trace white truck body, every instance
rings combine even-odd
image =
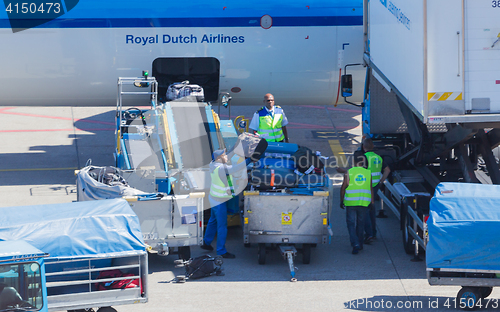
[[[368,32],[369,63],[381,79],[392,88],[424,123],[483,123],[500,122],[500,2],[487,0],[421,0],[415,1],[393,0],[368,0],[368,12],[365,21]]]

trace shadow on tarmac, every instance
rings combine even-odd
[[[114,165],[113,153],[114,149],[114,118],[115,110],[78,120],[73,124],[76,131],[66,130],[51,129],[50,122],[45,128],[43,132],[22,132],[16,135],[16,139],[22,147],[36,141],[37,136],[44,135],[44,142],[54,137],[54,142],[69,141],[56,137],[62,132],[70,134],[65,137],[71,140],[71,144],[65,145],[33,145],[28,147],[29,153],[6,153],[1,155],[2,161],[0,168],[2,172],[0,178],[0,186],[27,185],[38,185],[75,184],[74,170],[84,167],[89,158],[94,165]]]

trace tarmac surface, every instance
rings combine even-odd
[[[426,280],[425,262],[411,262],[412,256],[404,253],[398,219],[388,210],[386,219],[377,219],[378,239],[366,247],[357,255],[352,255],[345,220],[345,211],[339,208],[339,194],[341,179],[336,173],[334,160],[328,159],[329,171],[335,184],[332,219],[333,235],[329,243],[312,249],[311,264],[303,265],[301,253],[295,260],[297,282],[290,282],[289,266],[277,250],[268,250],[265,266],[257,263],[257,246],[243,247],[241,227],[230,227],[226,248],[236,255],[236,259],[224,259],[224,276],[215,276],[183,283],[172,283],[173,278],[184,273],[182,268],[175,268],[174,262],[178,255],[162,257],[154,254],[149,257],[149,303],[114,307],[119,311],[311,311],[435,311],[456,310],[456,295],[461,287],[441,286],[430,286]],[[74,170],[84,167],[89,159],[94,166],[114,165],[113,151],[115,146],[114,127],[115,108],[109,107],[0,107],[0,203],[1,207],[71,202],[76,200],[76,191]],[[360,111],[355,106],[283,106],[289,121],[288,130],[291,142],[320,151],[325,156],[336,156],[341,161],[359,147],[361,139]],[[250,119],[260,103],[253,107],[231,107],[231,118],[242,115]],[[494,289],[486,311],[500,310],[500,291]],[[193,257],[207,253],[198,247],[191,247]],[[228,119],[228,109],[221,108],[222,119]],[[280,105],[278,97],[275,104]]]

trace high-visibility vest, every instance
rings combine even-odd
[[[362,206],[367,207],[371,202],[371,171],[362,167],[354,167],[348,170],[349,180],[349,185],[345,191],[344,202],[345,206]]]
[[[282,108],[279,106],[274,106],[274,116],[273,118],[264,106],[257,112],[259,116],[259,128],[257,131],[257,133],[270,142],[278,142],[284,140],[284,135],[282,130],[283,112]]]
[[[232,181],[233,180],[231,175],[226,175],[226,179],[222,180],[219,175],[219,170],[223,164],[220,164],[211,174],[211,178],[210,195],[215,198],[232,198],[234,194],[234,189]]]
[[[366,152],[365,155],[367,159],[368,164],[368,168],[367,169],[371,171],[372,181],[372,186],[374,187],[380,182],[382,175],[383,158],[373,152]]]

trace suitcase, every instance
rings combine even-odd
[[[291,158],[295,163],[296,169],[296,173],[300,175],[301,174],[308,174],[320,172],[324,168],[324,164],[319,156],[318,156],[310,149],[306,147],[299,146],[298,150],[293,154]]]
[[[298,151],[298,145],[294,143],[274,142],[269,142],[266,152],[269,153],[287,154],[291,155]]]
[[[322,187],[326,186],[325,176],[322,174],[318,174],[310,173],[312,174],[302,175],[298,180],[298,185],[299,189],[300,187],[309,188]]]
[[[235,152],[239,154],[242,153],[241,157],[250,157],[253,161],[257,161],[263,157],[267,148],[268,142],[264,139],[256,135],[249,133],[245,132],[238,136],[238,140],[236,144]]]
[[[259,189],[271,189],[278,188],[278,189],[287,187],[290,188],[296,187],[298,182],[298,176],[294,173],[292,169],[274,169],[259,168],[253,169],[250,173],[249,184],[254,186]]]
[[[169,85],[166,94],[167,101],[172,101],[183,98],[189,96],[195,96],[199,102],[204,100],[204,91],[202,87],[198,85],[194,84],[190,84],[187,80],[182,82]]]
[[[295,169],[295,163],[289,158],[280,157],[276,158],[272,157],[264,157],[259,160],[255,165],[256,168],[260,168],[281,169]]]

